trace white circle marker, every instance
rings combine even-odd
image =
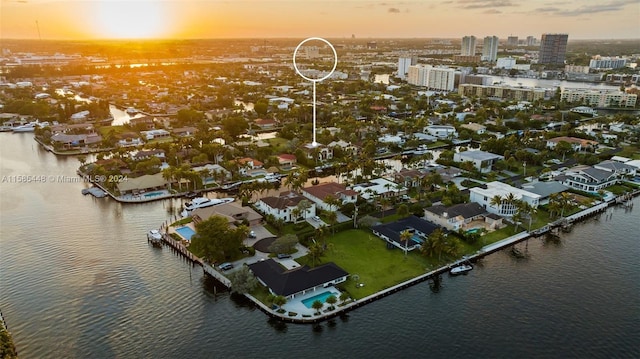
[[[293,56],[293,63],[296,73],[306,80],[313,82],[313,139],[312,146],[315,147],[317,146],[316,137],[316,83],[324,80],[328,78],[332,75],[336,68],[338,59],[336,50],[330,42],[325,39],[317,37],[312,37],[304,40],[295,48]],[[333,52],[334,56],[334,63],[332,69],[326,75],[322,77],[317,79],[313,79],[306,76],[298,69],[296,61],[296,56],[299,49],[305,42],[316,40],[321,41],[325,43],[330,47]]]

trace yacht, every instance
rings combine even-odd
[[[230,198],[211,199],[204,197],[200,197],[194,199],[190,202],[185,203],[185,206],[181,216],[185,217],[190,216],[191,212],[196,209],[200,208],[204,208],[213,206],[232,202],[236,199]]]
[[[132,116],[138,113],[138,109],[137,111],[134,107],[128,107],[125,111],[128,115]]]
[[[463,274],[472,270],[473,268],[474,267],[469,264],[460,264],[451,268],[449,272],[452,276],[453,275]]]
[[[29,123],[24,125],[13,127],[12,130],[14,132],[20,133],[21,132],[34,132],[36,127],[36,122],[31,122]]]

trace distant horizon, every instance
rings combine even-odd
[[[92,40],[133,39],[228,39],[324,37],[329,38],[383,39],[405,39],[416,38],[455,39],[468,35],[506,38],[512,34],[523,39],[530,35],[539,39],[543,33],[567,33],[570,40],[640,39],[638,20],[640,16],[640,3],[636,0],[603,0],[595,4],[590,0],[568,0],[557,2],[546,0],[524,3],[512,0],[392,0],[384,2],[365,0],[238,0],[233,2],[221,0],[134,0],[128,1],[86,0],[1,0],[0,39]]]

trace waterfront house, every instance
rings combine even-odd
[[[241,158],[236,160],[239,168],[239,173],[244,176],[257,176],[266,174],[266,172],[263,168],[263,162],[249,157],[244,157],[246,158]]]
[[[394,178],[397,183],[401,184],[405,187],[409,188],[420,187],[421,180],[427,175],[423,172],[415,169],[409,169],[403,168],[395,174]]]
[[[454,154],[454,162],[462,163],[467,161],[472,162],[474,166],[479,172],[483,173],[487,173],[491,172],[492,166],[498,161],[504,159],[504,156],[499,155],[488,152],[477,150],[479,151],[467,151]]]
[[[117,187],[119,191],[121,196],[129,194],[136,195],[147,192],[152,191],[159,190],[163,190],[167,188],[167,181],[163,177],[161,173],[150,175],[145,175],[138,177],[129,177],[126,181],[118,182]]]
[[[297,163],[297,159],[295,155],[293,154],[281,154],[277,156],[279,164],[281,169],[286,171],[292,169]]]
[[[267,215],[273,215],[276,219],[280,219],[286,222],[294,222],[300,217],[307,218],[312,217],[316,215],[316,204],[305,197],[294,192],[289,191],[283,192],[278,196],[272,196],[260,198],[255,204],[256,208]],[[294,211],[302,201],[309,201],[310,206],[304,213],[300,213],[298,218],[295,218]]]
[[[358,194],[358,192],[348,189],[344,185],[333,182],[328,182],[305,188],[302,189],[302,195],[310,200],[317,205],[318,208],[330,211],[336,211],[338,208],[328,205],[323,201],[328,197],[338,198],[343,205],[347,203],[356,203]]]
[[[151,130],[154,129],[155,125],[154,121],[154,117],[148,116],[145,116],[141,117],[131,118],[129,121],[129,125],[137,129]]]
[[[86,110],[85,110],[83,111],[82,111],[72,114],[70,118],[71,121],[76,123],[80,122],[84,122],[87,121],[87,120],[90,115],[90,111]]]
[[[467,203],[458,204],[447,207],[440,205],[431,206],[425,209],[425,218],[426,220],[453,231],[464,230],[481,227],[484,227],[484,217],[489,212],[479,204],[472,202]]]
[[[263,216],[248,206],[244,206],[239,202],[231,202],[208,207],[194,209],[191,214],[194,222],[196,224],[206,220],[214,216],[220,216],[225,218],[230,224],[235,225],[246,221],[249,226],[258,225],[262,223]]]
[[[351,189],[359,193],[361,197],[367,200],[375,198],[389,198],[398,197],[407,193],[407,188],[384,178],[376,178],[364,183],[357,184],[351,187]]]
[[[271,294],[283,296],[288,299],[324,288],[341,283],[346,281],[349,274],[343,269],[332,262],[328,263],[312,268],[305,265],[288,270],[272,259],[268,259],[247,265],[261,284],[268,288]]]
[[[354,145],[349,142],[343,141],[344,140],[340,140],[336,141],[333,141],[326,146],[335,150],[335,148],[340,148],[343,154],[348,155],[346,156],[354,157],[358,156],[359,152],[359,147]]]
[[[566,171],[561,175],[556,177],[555,180],[559,181],[563,184],[577,190],[594,193],[600,190],[615,184],[618,180],[618,176],[615,172],[599,169],[589,166],[576,166]]]
[[[157,139],[166,138],[170,137],[170,133],[167,131],[163,129],[152,129],[154,130],[142,131],[140,132],[143,137],[147,140],[152,140]]]
[[[232,179],[232,175],[230,171],[221,166],[217,164],[205,164],[205,165],[193,167],[192,170],[199,173],[205,186],[211,184],[218,182],[220,184],[221,182],[228,181]]]
[[[496,181],[485,184],[485,188],[481,187],[474,187],[469,189],[470,195],[470,202],[475,202],[479,204],[490,213],[494,213],[503,216],[513,216],[517,210],[516,204],[509,201],[508,198],[512,197],[516,200],[524,201],[536,209],[539,205],[540,195]],[[493,198],[501,197],[500,203],[493,203]]]
[[[314,145],[310,143],[305,145],[304,145],[303,149],[306,153],[308,159],[317,161],[322,162],[333,159],[333,148],[325,146],[325,145],[318,143],[314,147]]]
[[[101,136],[95,133],[91,134],[79,134],[75,135],[69,134],[57,133],[51,136],[51,142],[56,148],[71,149],[83,147],[94,147],[99,146],[102,140]]]
[[[626,164],[618,161],[609,160],[605,160],[593,166],[594,168],[607,171],[612,172],[620,176],[635,176],[637,173],[637,168],[631,165]]]
[[[526,191],[540,195],[539,201],[539,205],[543,205],[548,203],[552,194],[559,193],[566,191],[570,188],[569,187],[557,181],[535,181],[522,184],[520,187]]]
[[[119,147],[133,147],[143,145],[143,142],[139,135],[135,133],[131,132],[126,132],[128,133],[123,133],[117,136],[118,140],[117,145]]]
[[[388,245],[394,246],[403,250],[404,251],[411,251],[419,248],[429,235],[439,227],[435,224],[414,216],[409,216],[409,217],[398,220],[394,222],[374,226],[371,228],[374,234],[388,243]],[[401,233],[406,230],[412,233],[412,238],[405,240],[401,240]]]

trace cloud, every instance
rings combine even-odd
[[[590,14],[594,14],[619,11],[623,10],[625,6],[632,4],[637,4],[637,0],[615,0],[604,3],[592,5],[587,5],[572,9],[562,9],[555,7],[547,7],[536,9],[536,11],[551,13],[552,15],[563,16],[578,16]]]
[[[468,9],[496,8],[497,7],[508,7],[519,6],[508,0],[458,0],[458,4],[459,4],[461,8]]]
[[[400,13],[400,9],[396,8],[389,8],[388,11],[390,13]]]
[[[495,9],[489,9],[482,12],[485,14],[501,14],[502,12],[502,11]]]

